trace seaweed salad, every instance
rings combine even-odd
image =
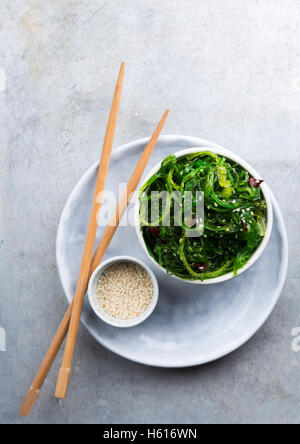
[[[256,250],[265,234],[266,212],[266,203],[260,189],[261,180],[255,179],[239,164],[223,156],[208,151],[204,151],[183,156],[178,158],[174,155],[168,156],[162,163],[160,168],[142,187],[139,192],[140,208],[140,219],[142,234],[149,253],[155,261],[169,273],[187,280],[204,280],[220,276],[232,271],[234,276],[247,262]],[[151,216],[151,200],[154,192],[163,192],[170,194],[174,192],[183,194],[187,191],[193,191],[192,208],[196,206],[197,202],[196,191],[202,191],[204,198],[204,230],[198,237],[187,237],[189,227],[184,220],[181,225],[175,224],[175,216],[171,214],[174,206],[174,199],[169,199],[170,223],[167,227],[164,223],[165,206],[159,205],[159,218],[152,223]],[[183,199],[182,212],[184,206]]]

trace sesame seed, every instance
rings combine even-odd
[[[98,282],[96,292],[98,302],[105,311],[112,316],[121,319],[133,319],[139,316],[148,308],[153,296],[153,285],[150,276],[140,265],[129,262],[121,262],[112,265],[103,273]]]

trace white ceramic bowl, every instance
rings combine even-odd
[[[273,215],[271,199],[268,189],[264,182],[260,186],[267,205],[266,211],[267,215],[266,230],[264,238],[258,247],[244,267],[238,270],[238,274],[243,273],[253,265],[261,255],[266,247],[271,234],[273,221]],[[198,152],[209,151],[219,155],[221,155],[239,164],[249,172],[251,176],[257,179],[262,179],[262,177],[244,160],[237,155],[233,153],[229,155],[227,150],[222,148],[202,147],[193,147],[173,153],[177,158],[190,154]],[[139,216],[140,204],[139,199],[137,199],[135,213],[135,223],[137,235],[140,243],[145,253],[156,266],[165,273],[167,273],[166,269],[160,266],[150,255],[145,244],[142,234],[140,225]],[[204,280],[189,280],[183,279],[174,275],[169,275],[174,278],[185,282],[189,282],[195,284],[213,284],[225,281],[234,277],[233,272],[230,272],[218,277]],[[148,179],[160,169],[163,158],[162,161],[155,166],[149,173],[144,180],[143,183],[147,182]]]
[[[149,317],[155,308],[156,304],[157,304],[159,291],[157,280],[154,274],[148,266],[138,259],[128,256],[118,256],[107,260],[99,265],[93,273],[90,279],[88,287],[88,296],[90,304],[93,310],[98,317],[105,322],[110,325],[123,328],[136,326],[141,323]],[[119,319],[108,314],[100,305],[97,299],[96,291],[99,279],[108,268],[113,265],[122,262],[131,262],[140,266],[145,270],[151,279],[153,286],[153,294],[151,302],[146,310],[138,317],[130,320]]]

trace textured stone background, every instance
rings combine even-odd
[[[300,326],[299,235],[300,35],[300,4],[298,0],[187,0],[183,1],[123,0],[104,1],[100,0],[2,0],[0,4],[0,30],[1,34],[0,73],[1,128],[0,139],[1,172],[0,277],[1,286],[0,325],[7,331],[7,352],[0,352],[0,422],[24,423],[17,410],[66,308],[55,265],[55,236],[60,213],[71,190],[82,174],[97,158],[103,136],[114,84],[121,59],[127,62],[125,84],[115,145],[150,134],[163,109],[169,105],[171,112],[164,133],[193,135],[223,144],[243,156],[260,171],[274,191],[285,215],[290,243],[290,262],[288,278],[281,298],[271,317],[251,341],[230,356],[206,366],[182,370],[167,370],[144,367],[120,358],[98,345],[81,326],[77,345],[71,389],[66,403],[52,398],[59,358],[28,421],[32,423],[202,422],[223,423],[299,422],[300,379],[299,374],[300,354],[292,351],[292,329]]]

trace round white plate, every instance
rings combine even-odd
[[[156,274],[160,288],[159,302],[153,314],[143,323],[135,327],[123,330],[106,324],[95,316],[86,297],[82,315],[82,322],[93,337],[104,346],[123,357],[144,364],[162,367],[184,367],[202,364],[215,360],[237,349],[256,333],[270,315],[280,295],[287,274],[288,252],[287,236],[281,213],[276,200],[272,194],[274,217],[272,234],[267,247],[260,258],[249,270],[232,280],[219,284],[197,286],[175,280],[158,270],[146,256],[139,244],[134,226],[120,226],[117,231],[104,258],[121,255],[130,255],[141,259],[147,263]],[[56,249],[59,274],[66,297],[70,302],[75,292],[96,177],[97,165],[96,163],[81,178],[72,192],[64,208],[58,228]],[[144,138],[125,145],[114,150],[112,155],[106,189],[113,191],[118,195],[119,182],[126,184],[148,139]],[[173,152],[186,148],[198,146],[220,148],[216,144],[196,138],[181,136],[161,136],[148,165],[145,174],[164,157]],[[129,208],[129,215],[133,217],[133,203]],[[99,229],[97,240],[98,242],[104,229]]]

